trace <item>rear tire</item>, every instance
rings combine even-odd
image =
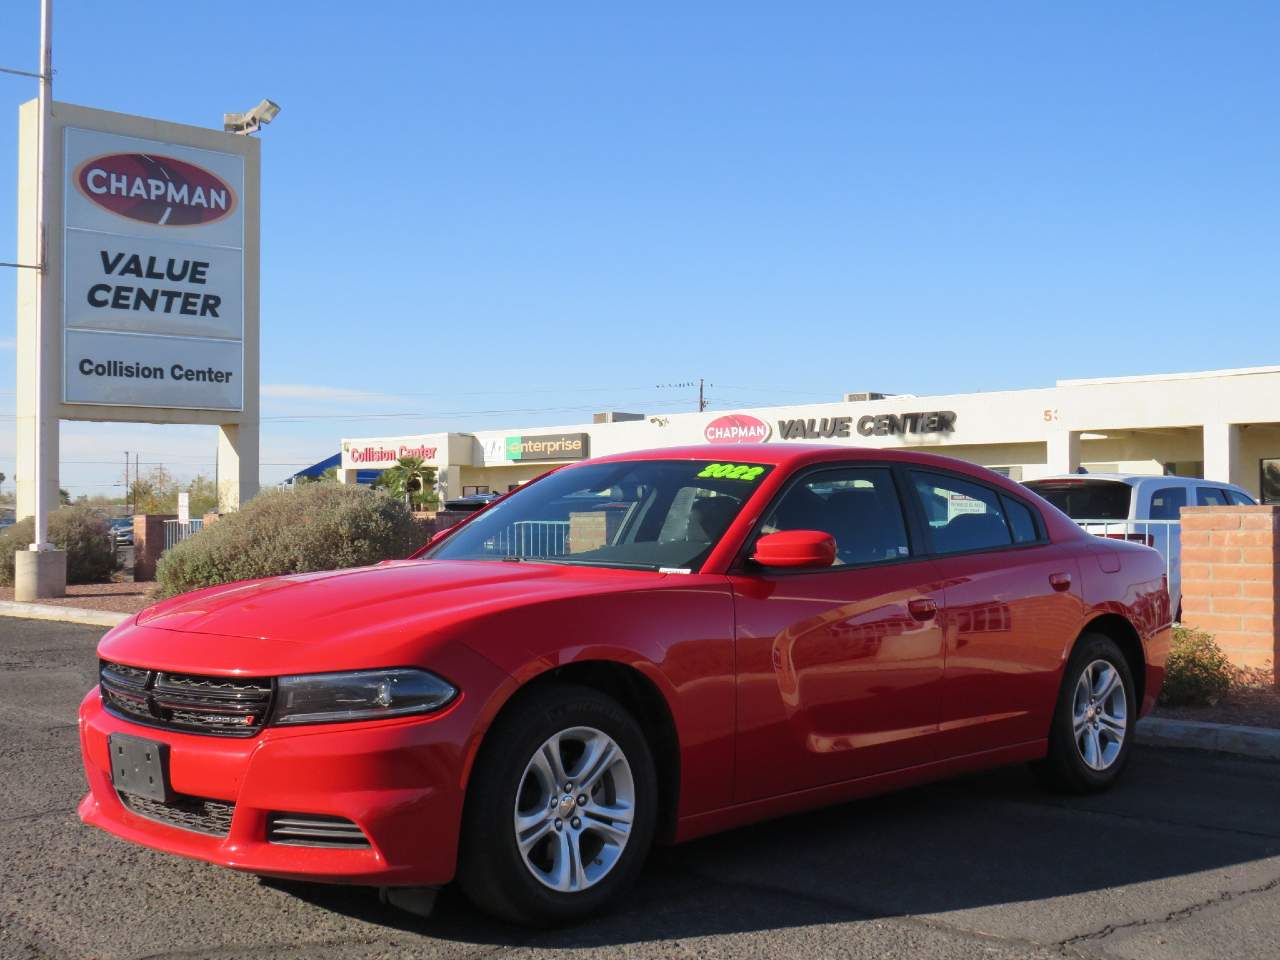
[[[649,746],[640,725],[616,700],[592,688],[558,683],[530,691],[504,711],[485,740],[468,789],[458,879],[464,894],[482,911],[523,925],[546,926],[576,921],[601,910],[637,880],[655,835],[658,797],[656,771]]]
[[[1120,776],[1128,762],[1138,710],[1133,681],[1128,662],[1114,641],[1102,634],[1086,633],[1081,636],[1067,664],[1051,725],[1046,758],[1032,765],[1032,770],[1043,784],[1057,791],[1081,794],[1109,789]]]

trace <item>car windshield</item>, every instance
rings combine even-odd
[[[1125,483],[1105,480],[1050,480],[1029,482],[1024,484],[1074,520],[1116,520],[1129,518],[1132,487]]]
[[[587,464],[561,470],[509,495],[425,554],[428,559],[524,561],[627,569],[692,571],[699,568],[771,466],[703,461],[646,460]]]

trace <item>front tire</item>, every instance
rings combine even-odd
[[[658,797],[653,757],[639,723],[616,700],[591,688],[557,683],[529,691],[503,713],[485,740],[468,791],[458,878],[462,890],[479,909],[517,923],[542,926],[572,922],[600,910],[637,880],[654,837]]]
[[[1104,635],[1089,633],[1081,637],[1067,664],[1050,730],[1048,756],[1032,767],[1040,780],[1053,789],[1073,793],[1097,792],[1109,788],[1119,777],[1128,762],[1138,710],[1133,680],[1128,662],[1114,641]]]

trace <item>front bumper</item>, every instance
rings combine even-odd
[[[96,687],[82,701],[79,718],[80,738],[89,791],[77,810],[82,820],[134,843],[244,871],[284,878],[376,885],[438,885],[452,880],[455,869],[465,781],[466,759],[475,730],[472,706],[461,697],[439,714],[419,718],[266,730],[251,739],[186,734],[134,724],[105,711]],[[128,809],[118,795],[111,780],[108,736],[123,733],[169,744],[172,789],[182,795],[234,804],[227,836],[213,836],[163,823]],[[356,849],[278,844],[268,841],[268,817],[273,812],[341,817],[356,823],[368,839],[369,847]]]

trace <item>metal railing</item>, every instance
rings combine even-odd
[[[1156,549],[1164,558],[1166,578],[1171,594],[1180,594],[1180,572],[1173,556],[1176,549],[1180,562],[1180,520],[1160,519],[1127,519],[1121,520],[1099,519],[1074,519],[1075,523],[1086,531],[1100,537],[1138,542]]]
[[[565,555],[568,551],[569,521],[518,521],[500,531],[484,545],[486,550],[505,556],[532,557],[549,557]]]
[[[166,551],[201,530],[204,524],[203,519],[195,518],[184,524],[177,520],[164,520],[164,547]]]

